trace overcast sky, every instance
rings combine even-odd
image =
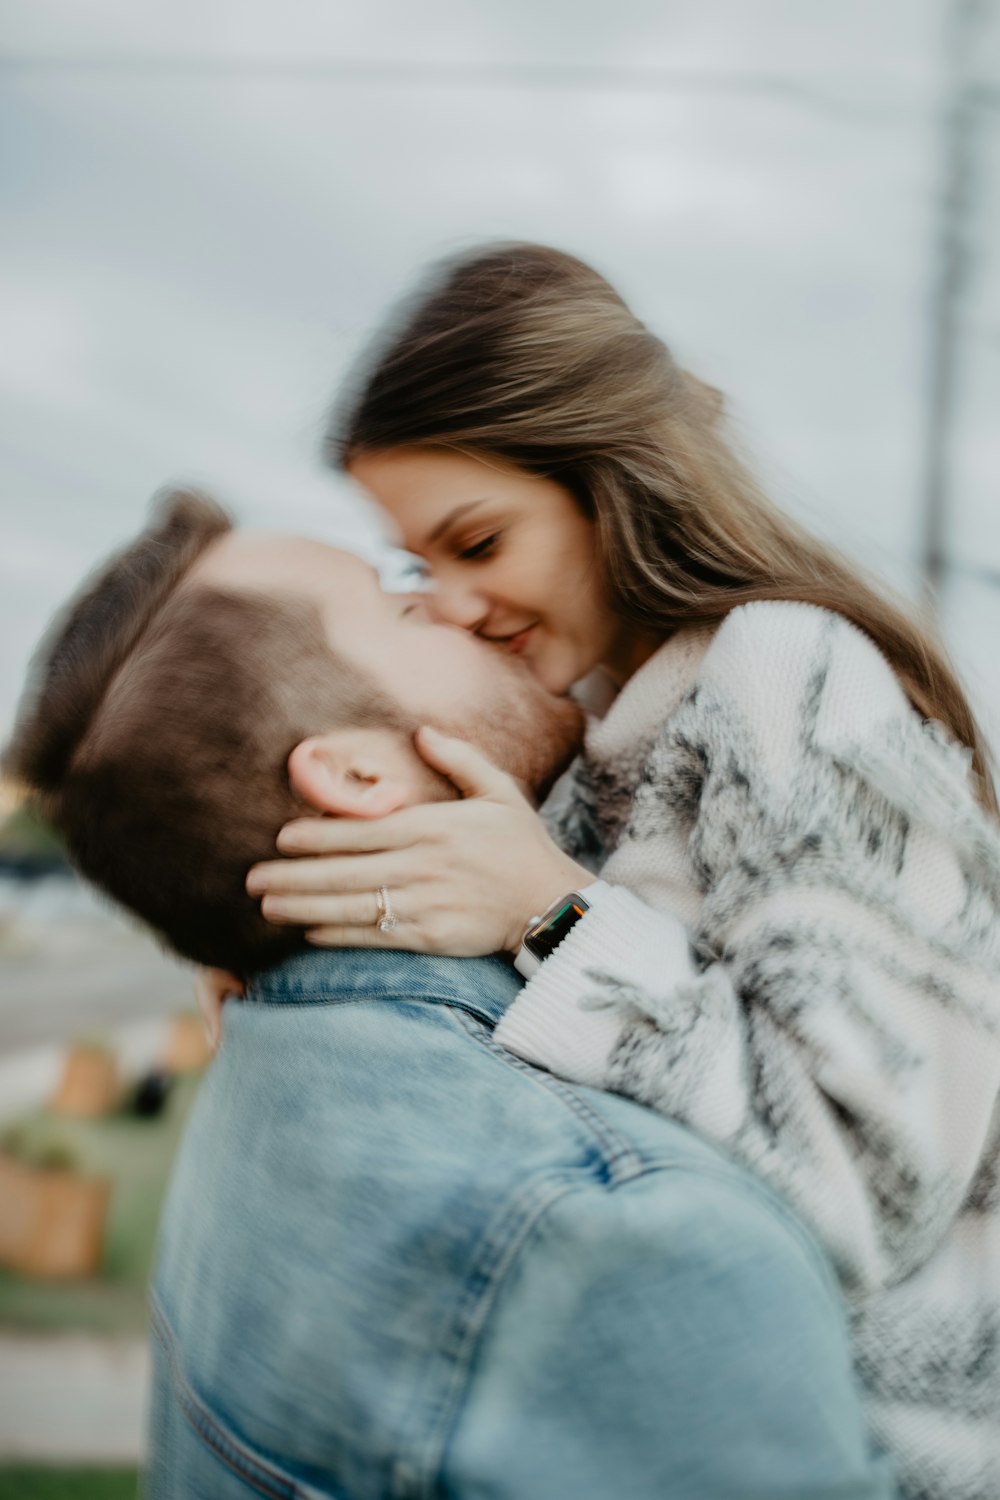
[[[594,261],[689,365],[728,393],[743,437],[781,501],[905,588],[919,586],[934,296],[941,261],[947,108],[954,98],[943,0],[625,0],[383,0],[141,4],[72,0],[5,0],[0,30],[0,504],[0,731],[9,721],[28,653],[50,613],[89,566],[141,524],[151,494],[168,480],[198,479],[249,518],[372,545],[375,524],[318,459],[324,413],[348,361],[427,259],[485,238],[533,238],[558,244]],[[947,629],[960,663],[992,723],[1000,696],[1000,421],[1000,5],[984,8],[968,67],[970,177],[960,226],[968,267],[957,316],[956,406],[946,458],[951,570],[945,596]]]

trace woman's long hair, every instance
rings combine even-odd
[[[613,606],[622,617],[661,632],[719,622],[733,607],[756,600],[798,600],[833,610],[853,621],[885,654],[919,714],[942,722],[972,753],[979,800],[994,813],[998,811],[986,743],[942,647],[854,565],[769,503],[724,438],[721,397],[678,366],[663,343],[645,328],[601,275],[568,254],[528,243],[485,247],[443,265],[394,322],[330,425],[329,454],[342,467],[360,454],[416,444],[463,451],[556,479],[569,489],[596,525],[599,552]]]

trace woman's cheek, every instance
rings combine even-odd
[[[567,692],[575,679],[567,669],[567,664],[562,655],[550,642],[542,644],[534,659],[530,663],[534,674],[544,688],[550,693],[561,696]]]

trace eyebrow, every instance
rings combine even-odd
[[[486,503],[486,497],[461,504],[450,512],[437,524],[428,537],[425,545],[429,546],[436,542],[457,520],[478,507]]]

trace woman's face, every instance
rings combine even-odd
[[[522,657],[549,692],[562,693],[602,661],[613,667],[627,648],[621,637],[629,631],[610,610],[600,578],[593,523],[584,516],[570,492],[557,482],[488,461],[443,450],[403,447],[357,457],[348,471],[394,519],[406,549],[424,559],[435,587],[429,602],[438,620],[465,628]]]

